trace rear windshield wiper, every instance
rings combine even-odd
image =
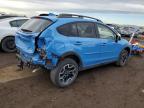
[[[33,32],[31,30],[25,29],[21,29],[22,31],[27,32]]]

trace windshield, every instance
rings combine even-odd
[[[23,23],[25,24],[21,26],[23,27],[19,28],[24,32],[28,32],[37,33],[41,32],[53,22],[47,19],[35,18],[33,18],[29,20],[25,23]]]

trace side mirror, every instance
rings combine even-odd
[[[122,35],[118,34],[116,36],[116,42],[120,41],[121,40],[121,36]]]

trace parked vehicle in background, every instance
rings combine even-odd
[[[24,16],[16,15],[10,14],[6,14],[2,13],[4,14],[0,14],[0,20],[3,19],[15,17],[26,17]]]
[[[131,37],[132,33],[134,33],[139,34],[140,32],[140,27],[134,26],[125,26],[120,28],[120,33],[122,36],[126,36]],[[138,32],[135,32],[136,31]]]
[[[144,35],[144,27],[140,27],[140,35]]]
[[[16,51],[15,42],[15,34],[19,27],[29,19],[25,17],[11,17],[9,18],[5,18],[0,20],[0,45],[2,50],[6,52],[14,52]]]
[[[74,82],[77,77],[79,71],[87,69],[92,68],[99,65],[115,62],[119,66],[125,66],[131,52],[131,44],[126,40],[121,38],[120,34],[106,25],[98,19],[85,16],[69,14],[61,14],[57,16],[51,16],[45,15],[33,17],[29,20],[17,31],[15,41],[18,52],[17,56],[21,61],[19,67],[23,68],[24,63],[31,67],[38,66],[44,67],[47,69],[51,70],[50,75],[51,80],[56,86],[60,87],[64,87],[68,86]]]
[[[144,35],[144,32],[139,33],[142,35]]]
[[[132,54],[139,54],[137,55],[142,54],[144,53],[144,37],[142,36],[139,37],[139,39],[134,39],[135,33],[133,33],[131,37],[129,42],[132,44]]]

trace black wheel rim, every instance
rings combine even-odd
[[[7,40],[6,47],[11,50],[15,49],[15,44],[14,39],[10,39],[8,42]]]
[[[129,52],[125,51],[121,54],[121,63],[123,66],[126,62],[128,58],[128,53]]]
[[[61,84],[66,85],[71,83],[75,78],[77,74],[77,70],[75,65],[71,64],[67,64],[64,66],[63,67],[60,72],[59,75],[59,80]]]

